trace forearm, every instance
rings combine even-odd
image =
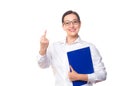
[[[78,74],[78,80],[87,81],[88,81],[88,75],[86,74]]]
[[[45,68],[49,67],[50,63],[50,61],[49,57],[46,56],[46,54],[44,55],[38,55],[37,57],[38,63],[41,68]]]
[[[43,56],[44,55],[46,54],[47,49],[40,49],[39,52],[39,54]]]
[[[107,72],[105,70],[101,70],[101,71],[90,74],[88,74],[88,81],[94,83],[100,82],[106,80]]]

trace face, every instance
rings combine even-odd
[[[63,28],[67,33],[67,36],[71,36],[72,37],[77,36],[80,28],[81,23],[80,22],[75,14],[70,14],[68,15],[67,15],[64,17]]]

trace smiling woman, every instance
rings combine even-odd
[[[92,44],[84,41],[80,39],[80,35],[79,37],[78,33],[81,26],[81,23],[79,15],[74,11],[70,10],[66,12],[65,12],[62,17],[62,26],[64,30],[67,34],[65,39],[61,41],[53,43],[54,44],[49,45],[49,41],[47,37],[46,36],[46,30],[41,38],[40,43],[40,48],[38,58],[38,63],[41,68],[47,68],[51,65],[54,72],[55,78],[55,86],[75,86],[77,85],[73,83],[75,82],[84,81],[88,83],[77,84],[80,86],[81,85],[88,86],[92,86],[93,82],[94,83],[100,82],[106,79],[106,72],[105,67],[102,61],[102,58],[95,46]],[[75,71],[73,67],[69,65],[69,62],[67,57],[67,53],[70,51],[72,51],[85,48],[88,47],[90,49],[90,53],[93,64],[94,72],[90,73],[79,73]],[[83,62],[87,62],[88,59],[87,59]],[[81,57],[76,57],[81,59],[83,58]],[[87,52],[85,51],[84,53],[86,54]],[[75,61],[78,62],[80,61]],[[78,68],[79,70],[79,65]]]
[[[66,40],[68,44],[72,43],[78,36],[78,34],[81,24],[80,18],[77,13],[72,11],[69,11],[65,13],[62,18],[63,28],[66,32],[67,34],[67,40]]]
[[[50,67],[46,69],[39,68],[36,60],[36,56],[38,53],[40,44],[39,39],[44,32],[44,29],[47,29],[46,37],[49,41],[49,45],[47,49],[49,53],[51,44],[62,39],[66,39],[66,32],[60,27],[63,27],[63,23],[61,23],[61,18],[64,12],[70,9],[75,11],[80,14],[81,25],[80,27],[79,36],[80,38],[94,43],[100,51],[108,73],[108,77],[106,81],[94,85],[97,86],[120,86],[119,79],[119,75],[120,71],[118,66],[120,65],[120,61],[118,60],[120,56],[120,29],[120,5],[119,0],[0,0],[0,86],[25,86],[23,85],[30,86],[54,86],[54,77],[52,73],[51,66],[54,65],[55,60],[56,60],[57,67],[61,69],[55,70],[55,66],[52,67],[55,73],[55,78],[57,77],[58,85],[60,82],[59,81],[63,80],[62,83],[66,82],[68,80],[68,76],[65,71],[68,66],[68,63],[64,61],[66,61],[66,52],[72,50],[78,49],[79,47],[84,45],[83,41],[78,47],[74,47],[74,45],[79,44],[77,40],[71,44],[66,44],[66,40],[61,42],[61,41],[56,43],[55,47],[60,44],[64,46],[55,48],[55,50],[52,46],[52,50],[55,51],[52,56],[53,58],[56,53],[58,58],[55,59],[50,61],[52,63]],[[70,20],[70,25],[74,25],[73,28],[73,32],[76,24],[72,23],[75,21]],[[68,28],[67,27],[64,20],[64,27]],[[56,74],[63,75],[63,77],[56,76],[58,75]],[[94,52],[91,54],[95,56]],[[49,54],[46,53],[48,57]],[[63,71],[62,73],[58,71]],[[61,51],[61,47],[63,48]]]

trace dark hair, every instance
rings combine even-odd
[[[71,14],[75,14],[80,22],[80,18],[77,12],[70,10],[66,12],[65,12],[62,17],[62,24],[64,21],[64,17],[67,15]]]

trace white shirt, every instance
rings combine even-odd
[[[50,66],[50,65],[52,66],[55,77],[55,86],[73,86],[72,82],[69,80],[68,75],[69,69],[69,65],[67,55],[66,53],[69,51],[70,51],[86,47],[90,47],[92,59],[94,69],[94,73],[90,74],[88,74],[88,83],[81,86],[92,86],[93,83],[99,82],[105,80],[106,78],[107,73],[106,73],[104,65],[102,61],[102,58],[100,54],[94,45],[81,40],[79,36],[75,41],[71,44],[70,45],[66,44],[66,40],[61,41],[53,43],[52,45],[48,47],[46,55],[42,56],[40,55],[36,56],[38,57],[38,62],[40,67],[42,68],[46,68]]]

